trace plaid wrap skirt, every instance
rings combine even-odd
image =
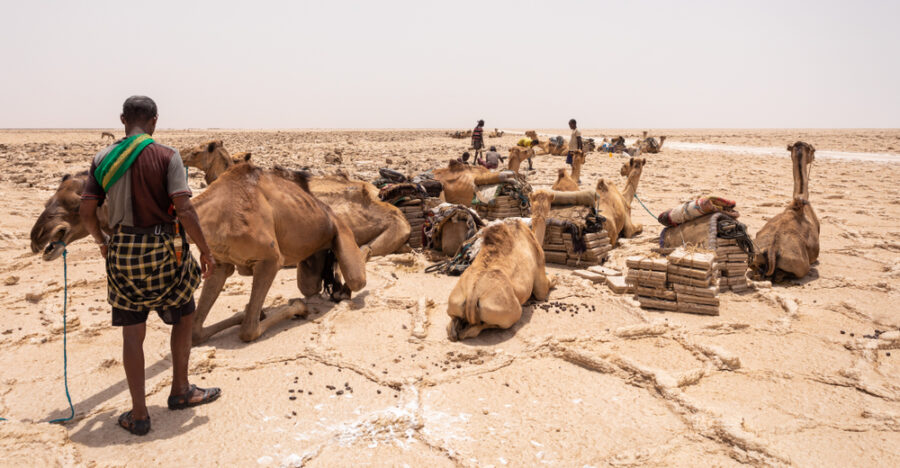
[[[108,282],[108,302],[115,308],[138,312],[182,307],[193,299],[193,294],[201,282],[201,269],[189,251],[187,242],[184,242],[183,260],[180,266],[176,261],[174,239],[173,235],[133,234],[118,232],[111,237],[106,263]]]

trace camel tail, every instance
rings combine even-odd
[[[464,311],[466,320],[470,325],[475,325],[481,322],[478,313],[479,302],[481,298],[487,291],[492,281],[483,274],[476,283],[465,303]]]

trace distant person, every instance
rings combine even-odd
[[[488,152],[485,153],[485,159],[483,166],[489,169],[496,169],[499,167],[499,163],[504,159],[499,152],[497,152],[495,146],[491,146]]]
[[[472,146],[475,151],[476,160],[480,159],[483,152],[484,144],[483,135],[483,131],[484,121],[480,119],[477,124],[472,133]]]
[[[458,160],[459,162],[464,164],[466,165],[470,165],[469,160],[471,156],[469,152],[464,152]]]
[[[126,136],[98,153],[93,159],[88,179],[82,194],[79,214],[106,261],[108,301],[112,309],[112,326],[121,327],[123,340],[122,360],[133,407],[118,418],[118,424],[134,435],[145,435],[151,430],[150,419],[145,399],[145,377],[143,345],[149,311],[155,311],[164,322],[172,327],[170,340],[173,376],[168,401],[169,410],[181,409],[212,402],[222,394],[219,388],[199,388],[188,381],[188,368],[195,306],[194,293],[203,278],[209,278],[215,264],[190,199],[191,194],[181,156],[176,149],[155,142],[152,138],[158,118],[156,104],[147,96],[131,96],[124,103],[120,119],[124,125]],[[109,223],[114,233],[110,238],[99,227],[97,208],[105,202],[108,209]],[[189,236],[200,251],[200,266],[190,253],[185,235]]]
[[[581,133],[577,128],[577,123],[575,119],[570,119],[569,123],[569,127],[572,131],[569,146],[569,150],[567,154],[566,160],[566,164],[572,165],[574,150],[578,150],[583,151],[583,143]]]

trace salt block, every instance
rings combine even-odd
[[[668,261],[664,258],[651,258],[643,256],[631,256],[626,259],[626,266],[633,269],[652,270],[665,272],[668,264]]]
[[[678,305],[675,301],[671,301],[663,300],[641,296],[637,296],[637,299],[643,308],[655,309],[673,311],[677,310]]]
[[[692,313],[696,314],[709,315],[719,315],[719,310],[718,306],[707,305],[688,303],[678,303],[677,310],[679,312]]]
[[[694,296],[710,297],[714,297],[719,293],[718,288],[714,287],[698,287],[687,285],[677,284],[673,284],[673,289],[678,293]]]
[[[620,271],[612,268],[601,266],[593,266],[588,269],[589,271],[606,276],[621,276],[622,274]]]
[[[673,290],[661,288],[650,288],[639,285],[636,288],[635,293],[639,296],[643,296],[647,297],[663,299],[673,301],[677,300],[676,294]]]
[[[716,297],[710,297],[696,296],[680,293],[676,293],[677,299],[676,297],[677,302],[682,303],[690,303],[719,306],[720,300]]]
[[[624,277],[620,276],[606,276],[606,283],[612,291],[613,293],[620,294],[629,293],[633,291],[633,287],[626,282]]]
[[[588,270],[577,270],[573,272],[574,275],[582,278],[587,279],[595,283],[604,282],[605,280],[605,276],[592,272]]]

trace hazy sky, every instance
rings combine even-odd
[[[582,128],[673,127],[900,127],[900,1],[552,1],[313,1],[34,1],[0,0],[0,127],[118,127],[122,100],[132,94],[147,94],[160,105],[160,127],[303,128],[471,127],[479,117],[490,127],[562,127],[573,116]]]

